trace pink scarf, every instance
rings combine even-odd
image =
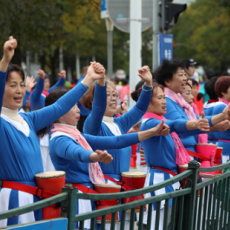
[[[199,113],[197,105],[196,106],[195,102],[192,102],[192,107],[194,111],[194,112],[198,117],[199,115]]]
[[[219,98],[219,102],[220,101],[226,104],[227,105],[230,103],[223,98]]]
[[[182,108],[186,114],[188,116],[189,120],[197,120],[197,118],[194,112],[192,107],[186,102],[181,94],[177,94],[168,88],[166,86],[164,89],[164,93],[170,98],[174,100],[178,105],[182,107]],[[208,135],[206,134],[199,134],[198,137],[198,142],[201,143],[207,143],[208,139]]]
[[[183,145],[179,137],[176,133],[177,132],[174,132],[170,134],[173,140],[175,146],[176,152],[176,156],[175,163],[178,165],[183,165],[188,163],[191,159]],[[148,119],[150,118],[154,118],[158,120],[165,120],[167,119],[162,116],[160,116],[150,112],[146,112],[143,117]]]
[[[166,86],[164,89],[164,93],[170,98],[174,100],[178,105],[182,107],[182,108],[186,114],[188,116],[189,120],[197,120],[197,118],[192,108],[184,99],[182,95],[178,93],[179,94],[177,94],[168,88]]]
[[[63,132],[72,136],[83,148],[89,150],[93,150],[85,139],[81,134],[78,129],[73,127],[73,128],[68,126],[62,125],[55,123],[54,125],[54,129],[51,130],[52,134],[53,133],[58,131]],[[104,176],[100,166],[98,162],[94,162],[96,163],[89,163],[89,175],[90,179],[93,184],[105,184]]]

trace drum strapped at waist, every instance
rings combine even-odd
[[[117,184],[118,185],[120,185],[123,190],[126,191],[127,191],[133,190],[136,189],[128,185],[123,183],[123,182],[115,180],[115,179],[109,176],[105,175],[104,174],[104,178],[113,182]]]

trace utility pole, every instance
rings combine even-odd
[[[109,18],[105,18],[107,33],[107,63],[108,75],[111,79],[113,76],[113,30],[114,26],[110,19]]]
[[[159,0],[153,0],[153,44],[152,61],[152,73],[158,66],[158,44],[159,26],[159,19],[158,15],[159,11]]]
[[[130,91],[134,91],[136,83],[140,80],[138,76],[138,69],[141,67],[142,63],[141,51],[142,47],[142,18],[142,1],[140,0],[130,0],[130,58],[129,56],[130,64],[129,74],[130,76]],[[130,107],[132,108],[135,104],[134,100],[130,100]]]

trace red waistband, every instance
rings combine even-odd
[[[92,189],[88,188],[88,187],[78,183],[68,183],[66,184],[71,184],[74,186],[72,187],[77,187],[78,190],[84,193],[95,194],[99,194],[99,193]]]
[[[220,141],[230,143],[230,140],[226,140],[220,139],[217,141]]]
[[[150,168],[154,168],[159,169],[163,171],[172,175],[173,176],[179,175],[178,174],[168,169],[162,167],[154,166],[150,166]]]
[[[191,156],[201,159],[201,160],[210,161],[210,159],[200,154],[187,149],[186,150],[190,156]]]
[[[5,188],[7,188],[24,192],[34,195],[39,196],[37,197],[47,198],[51,197],[57,194],[40,188],[24,184],[16,182],[0,180],[0,187]]]

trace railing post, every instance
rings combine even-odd
[[[200,163],[194,160],[188,163],[188,168],[189,170],[193,170],[193,174],[192,175],[188,177],[187,181],[186,188],[191,188],[191,193],[185,196],[184,214],[183,227],[184,225],[183,229],[189,230],[193,230],[194,226],[194,220],[196,208],[196,198],[197,194],[196,190],[198,175],[198,170],[200,166]]]
[[[74,230],[75,228],[75,220],[76,202],[76,193],[77,189],[72,186],[73,185],[68,184],[64,187],[62,188],[62,192],[66,192],[68,193],[67,202],[64,202],[62,205],[62,209],[61,216],[63,217],[67,217],[68,219],[68,230]]]

